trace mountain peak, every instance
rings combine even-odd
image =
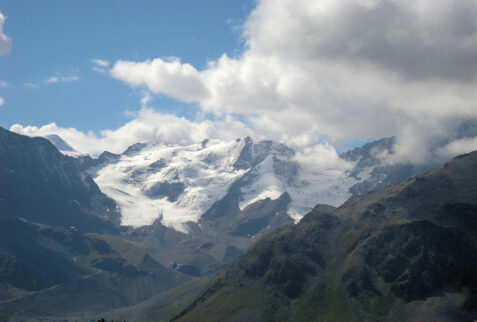
[[[139,142],[129,146],[121,155],[132,156],[138,153],[144,148],[148,146],[148,143],[143,142]]]
[[[234,168],[238,170],[242,169],[244,170],[249,169],[255,166],[263,161],[266,157],[270,155],[274,155],[282,157],[292,157],[295,155],[295,151],[289,148],[283,144],[270,140],[265,140],[254,143],[254,140],[247,136],[243,141],[243,147],[241,152],[234,164]]]
[[[396,137],[386,137],[367,143],[360,147],[355,148],[341,154],[340,157],[346,160],[351,161],[357,161],[361,163],[360,166],[367,166],[371,162],[377,162],[376,157],[379,154],[385,152],[392,153],[392,151],[396,142]]]

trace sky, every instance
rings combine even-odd
[[[106,60],[112,63],[118,59],[140,61],[155,57],[168,57],[177,56],[200,68],[206,66],[207,61],[216,59],[225,52],[232,55],[244,45],[240,33],[234,30],[234,26],[241,24],[252,7],[252,2],[231,0],[217,1],[182,1],[64,1],[50,0],[46,1],[0,0],[0,10],[5,17],[4,34],[10,38],[11,48],[8,54],[0,56],[0,79],[9,84],[7,88],[0,88],[0,94],[6,102],[0,112],[0,126],[8,128],[15,123],[39,126],[53,122],[64,127],[74,127],[82,131],[98,131],[119,127],[129,120],[124,111],[137,111],[140,107],[141,91],[132,91],[123,83],[113,79],[106,74],[95,72],[93,59]],[[156,109],[188,117],[195,116],[196,104],[189,105],[160,96],[154,104]]]
[[[0,126],[28,135],[58,134],[77,150],[95,155],[104,150],[119,152],[137,141],[156,140],[174,144],[189,144],[208,138],[232,139],[248,135],[280,141],[318,160],[335,160],[338,152],[379,137],[397,136],[397,144],[393,155],[384,156],[389,162],[410,161],[418,163],[440,160],[477,149],[477,138],[473,135],[462,136],[461,124],[477,120],[477,2],[473,0],[270,0],[244,1],[223,0],[191,1],[68,1],[0,0]]]

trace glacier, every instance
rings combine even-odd
[[[247,138],[230,141],[208,140],[187,146],[163,144],[158,142],[143,142],[130,148],[116,159],[99,165],[90,171],[95,181],[103,192],[116,201],[121,210],[121,225],[137,227],[150,225],[158,219],[164,225],[185,233],[188,233],[187,222],[195,222],[217,201],[224,197],[233,183],[240,179],[240,198],[239,206],[241,210],[258,201],[268,198],[277,199],[286,191],[293,201],[289,204],[288,215],[297,222],[318,203],[324,203],[336,206],[341,205],[351,194],[348,189],[359,181],[355,178],[347,175],[345,169],[324,169],[311,163],[301,165],[295,158],[295,151],[281,144],[271,141],[257,141]]]

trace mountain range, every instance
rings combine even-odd
[[[395,185],[351,198],[338,208],[326,205],[318,205],[296,225],[285,227],[264,237],[228,269],[217,274],[197,291],[192,284],[162,298],[145,310],[142,318],[146,320],[168,316],[174,321],[387,321],[474,321],[477,317],[477,180],[477,151],[456,158],[435,170]],[[189,292],[195,293],[186,300],[179,300]],[[176,301],[182,302],[182,306],[170,305]]]
[[[431,169],[435,165],[431,164],[417,166],[410,163],[398,163],[388,164],[382,155],[392,155],[395,143],[395,138],[381,139],[341,154],[337,167],[326,167],[298,157],[294,150],[282,144],[268,140],[259,141],[247,137],[231,141],[208,140],[192,145],[171,145],[158,142],[143,142],[132,145],[121,154],[105,152],[96,159],[86,156],[74,158],[80,168],[90,175],[106,195],[114,200],[120,210],[123,233],[127,238],[146,245],[147,250],[156,256],[161,263],[194,277],[205,276],[217,270],[222,264],[239,256],[264,235],[278,228],[298,221],[318,203],[338,206],[353,195],[398,182]]]
[[[303,162],[297,157],[295,151],[282,144],[269,140],[257,141],[247,137],[232,141],[206,140],[201,143],[187,146],[162,144],[157,142],[138,143],[130,147],[120,155],[105,152],[96,159],[85,157],[79,158],[87,171],[105,194],[115,200],[121,209],[121,223],[126,226],[139,227],[149,225],[160,218],[161,223],[178,231],[188,233],[188,223],[200,221],[215,203],[232,198],[237,199],[238,210],[242,211],[247,207],[258,201],[267,199],[276,200],[285,193],[289,195],[289,202],[286,212],[289,217],[297,221],[312,209],[315,204],[324,203],[336,206],[340,205],[353,194],[361,193],[398,182],[430,169],[435,165],[429,164],[418,167],[408,163],[397,163],[389,164],[381,156],[385,154],[392,154],[395,143],[395,138],[381,139],[344,153],[339,157],[343,165],[334,167],[324,167],[307,160]]]
[[[278,235],[288,236],[289,230],[300,229],[319,214],[331,220],[312,229],[319,235],[306,231],[297,233],[319,241],[306,241],[310,252],[320,254],[310,262],[305,257],[305,271],[284,265],[283,270],[302,279],[297,285],[277,286],[287,299],[294,301],[307,293],[298,285],[317,272],[322,272],[327,259],[321,252],[335,252],[329,241],[324,239],[332,230],[335,237],[360,234],[353,230],[333,230],[335,226],[344,227],[336,214],[354,199],[367,198],[369,191],[406,180],[433,168],[435,164],[388,163],[382,156],[392,154],[396,143],[394,138],[381,139],[341,154],[339,158],[341,167],[324,167],[299,157],[295,151],[284,145],[270,140],[257,141],[249,137],[232,141],[208,140],[188,146],[170,145],[157,142],[141,142],[130,147],[120,155],[104,151],[97,159],[77,152],[59,137],[33,138],[22,136],[0,128],[0,217],[3,232],[0,247],[0,316],[1,320],[74,317],[80,319],[127,307],[126,312],[150,310],[149,304],[163,293],[193,279],[197,281],[175,292],[183,300],[173,300],[175,311],[167,304],[167,312],[182,318],[194,313],[210,292],[205,286],[224,280],[215,273],[221,268],[229,266],[237,259],[253,261],[256,256],[271,259],[257,251],[265,241]],[[261,309],[250,315],[254,317],[282,317],[276,312],[266,313]],[[235,267],[230,270],[242,276],[262,281],[265,275],[245,275]],[[367,221],[357,220],[352,226],[373,227]],[[197,296],[195,304],[181,311],[190,304],[184,298],[191,300]],[[302,256],[300,240],[296,246],[297,255]],[[382,213],[378,205],[368,211]],[[260,239],[258,244],[249,253],[243,254]],[[360,273],[350,272],[351,282]],[[278,280],[286,278],[275,272]],[[363,282],[357,281],[358,289]]]

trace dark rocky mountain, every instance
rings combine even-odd
[[[229,320],[238,321],[280,320],[315,321],[474,321],[477,317],[477,183],[477,151],[456,158],[435,170],[390,187],[353,197],[337,209],[329,206],[319,205],[296,225],[284,228],[264,237],[234,265],[214,278],[215,282],[195,291],[195,299],[182,300],[183,310],[174,302],[174,309],[166,310],[173,297],[180,302],[181,295],[176,293],[161,299],[145,311],[145,319],[173,317],[173,320],[188,321],[200,320],[215,321]],[[184,288],[182,292],[186,295],[191,289]]]
[[[116,308],[136,304],[183,283],[191,278],[162,265],[141,246],[127,240],[120,235],[119,224],[119,214],[115,202],[102,193],[89,175],[77,166],[77,160],[63,155],[46,139],[21,136],[0,128],[0,321],[62,317],[86,312],[97,313]]]
[[[47,139],[22,136],[0,128],[0,218],[18,217],[38,223],[51,224],[64,227],[73,227],[86,231],[104,231],[113,232],[117,230],[114,226],[119,223],[119,212],[114,201],[103,194],[90,176],[76,167],[74,159],[61,154]]]

